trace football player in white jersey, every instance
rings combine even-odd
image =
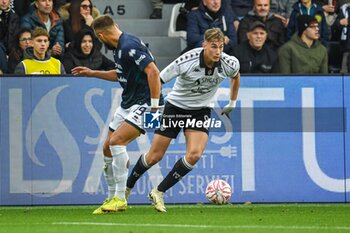
[[[227,55],[223,52],[224,44],[224,35],[219,28],[211,28],[206,31],[204,35],[204,40],[202,48],[196,48],[182,55],[165,68],[160,74],[161,81],[164,83],[176,78],[174,86],[172,90],[168,95],[166,99],[167,101],[162,116],[160,129],[156,129],[151,147],[146,154],[141,155],[128,178],[126,194],[127,199],[136,182],[145,171],[162,159],[172,139],[176,138],[181,129],[183,129],[186,141],[186,155],[175,163],[172,169],[159,185],[150,192],[149,198],[153,203],[156,210],[160,212],[166,212],[163,196],[165,192],[179,181],[183,177],[192,170],[197,162],[201,157],[207,143],[209,130],[204,124],[198,123],[193,124],[193,122],[204,122],[210,118],[211,109],[209,107],[209,103],[216,92],[220,84],[225,78],[230,77],[230,98],[229,103],[223,108],[223,113],[228,114],[235,108],[238,91],[240,84],[239,62],[235,57]],[[164,126],[163,122],[177,122],[176,126]]]

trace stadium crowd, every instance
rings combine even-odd
[[[348,20],[350,9],[350,0],[201,0],[183,1],[178,20],[178,30],[187,30],[187,48],[179,53],[184,53],[189,50],[201,46],[205,30],[209,28],[218,27],[225,33],[225,52],[238,58],[241,64],[241,73],[337,73],[350,71],[350,60],[347,55],[350,48],[350,30]],[[15,72],[17,66],[25,59],[41,62],[51,62],[53,57],[63,64],[64,69],[55,69],[70,73],[72,68],[82,65],[95,69],[107,70],[114,69],[113,63],[100,52],[102,45],[93,32],[90,26],[93,20],[102,13],[93,5],[92,0],[0,0],[0,73],[11,74]],[[28,51],[33,47],[32,32],[38,27],[46,29],[49,36],[47,43],[46,56],[42,59],[36,58],[35,53],[28,56]],[[154,10],[150,16],[151,19],[162,19],[163,0],[150,0]]]

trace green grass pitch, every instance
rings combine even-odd
[[[178,233],[203,233],[210,232],[221,233],[225,232],[254,233],[297,233],[350,232],[350,204],[252,204],[248,205],[234,204],[219,206],[205,204],[189,205],[167,205],[167,213],[157,213],[151,205],[130,205],[127,211],[112,214],[98,215],[90,214],[98,206],[45,206],[23,207],[0,207],[0,233],[62,233],[66,232],[83,233],[102,233],[106,232],[127,233]]]

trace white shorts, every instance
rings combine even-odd
[[[127,109],[124,109],[119,106],[116,110],[112,119],[109,125],[109,127],[111,131],[115,131],[124,121],[130,124],[140,131],[143,135],[145,133],[143,121],[143,117],[144,113],[148,108],[149,110],[149,106],[146,103],[142,105],[134,105]]]

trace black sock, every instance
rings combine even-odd
[[[143,160],[145,159],[143,157],[146,155],[141,155],[134,167],[132,171],[127,180],[127,185],[125,185],[129,188],[133,188],[138,179],[152,166],[148,166]]]
[[[193,169],[193,166],[189,165],[185,160],[185,156],[177,161],[173,168],[158,186],[158,190],[162,192],[164,192],[171,188],[174,185],[183,177]]]

